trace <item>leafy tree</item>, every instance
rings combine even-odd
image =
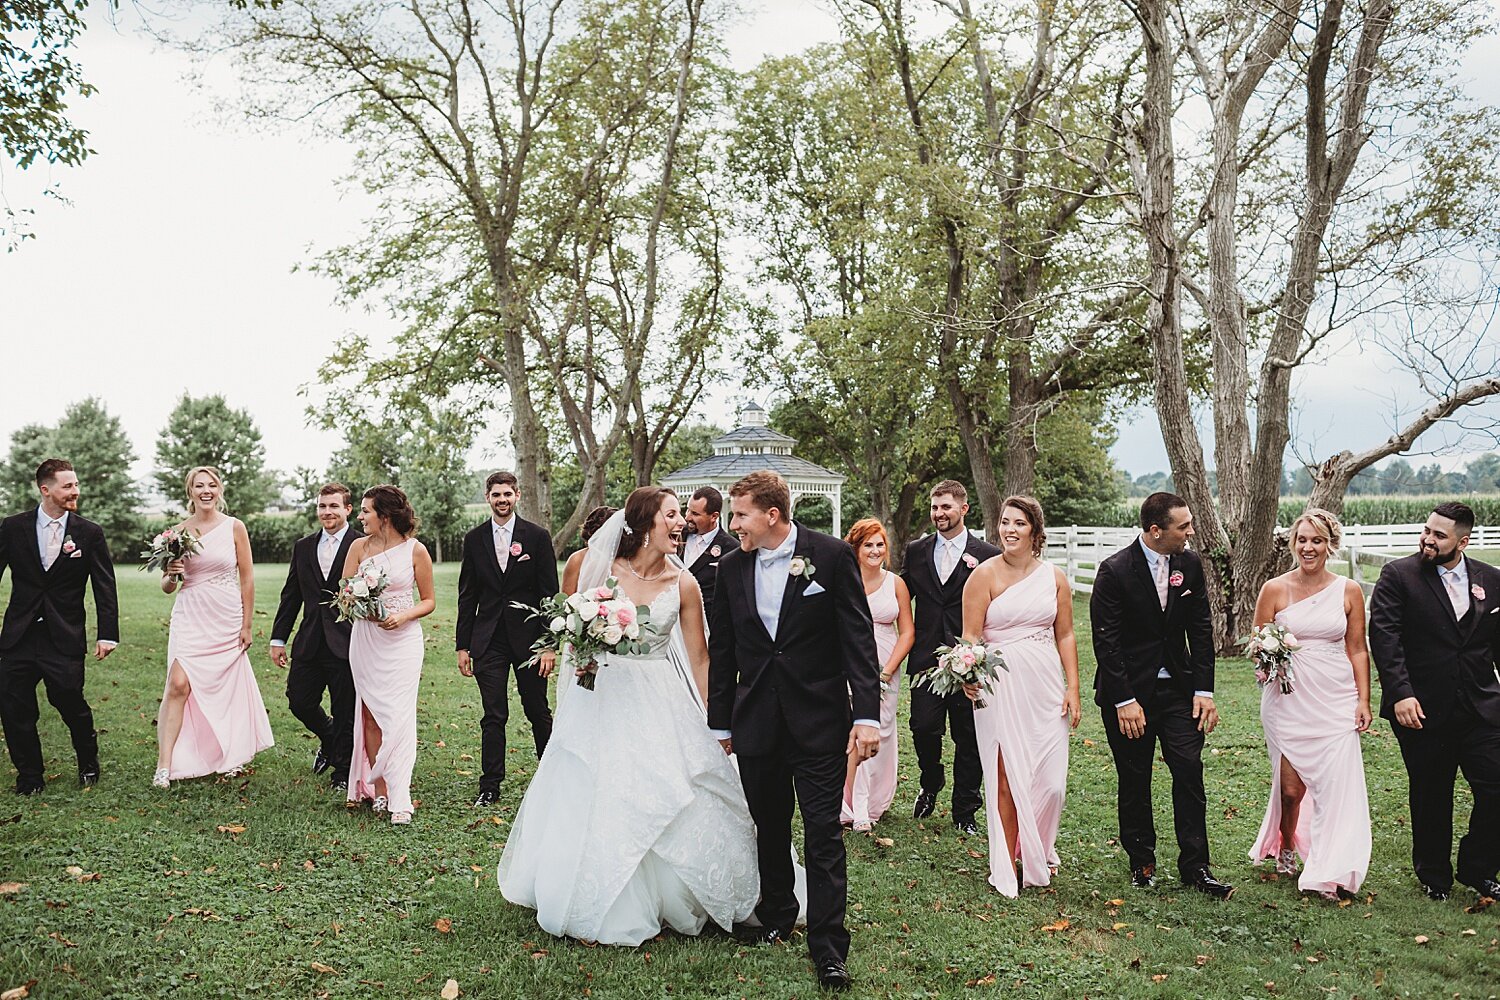
[[[139,529],[139,491],[129,471],[136,455],[119,419],[110,414],[101,400],[91,397],[68,406],[57,426],[27,425],[13,433],[11,450],[3,475],[7,509],[19,509],[36,504],[35,469],[47,457],[65,458],[74,465],[80,484],[79,513],[101,525],[118,555],[133,541]]]
[[[96,89],[84,80],[80,67],[73,61],[72,46],[84,28],[83,14],[89,0],[29,0],[25,2],[0,4],[0,148],[23,170],[39,158],[51,164],[78,165],[92,152],[87,145],[87,133],[68,120],[68,101],[89,96]]]
[[[3,498],[6,513],[15,512],[37,503],[38,499],[35,483],[35,470],[43,460],[53,456],[54,428],[38,424],[26,424],[12,433],[10,452],[0,474],[0,494]]]
[[[1080,525],[1107,524],[1124,495],[1108,452],[1115,439],[1113,429],[1103,421],[1103,406],[1076,396],[1072,402],[1046,417],[1036,429],[1038,467],[1044,472],[1035,479],[1035,496],[1042,504],[1048,523],[1056,525]]]
[[[440,409],[423,414],[424,419],[411,425],[402,441],[400,478],[399,483],[421,520],[420,536],[430,539],[433,557],[440,562],[444,559],[442,539],[451,535],[464,518],[466,504],[474,490],[474,476],[466,468],[466,457],[473,438],[472,425],[455,409]]]
[[[157,439],[155,483],[169,502],[179,506],[183,505],[184,480],[189,470],[198,466],[213,466],[224,475],[225,503],[238,514],[260,513],[274,500],[278,491],[275,478],[266,469],[261,434],[248,410],[231,408],[221,394],[195,398],[184,392]]]
[[[1500,455],[1493,452],[1487,452],[1470,461],[1465,469],[1470,489],[1484,493],[1500,490]]]

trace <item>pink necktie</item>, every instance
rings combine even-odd
[[[61,525],[59,520],[54,519],[49,522],[44,563],[44,569],[49,569],[60,555],[62,544]]]
[[[944,542],[941,546],[941,555],[940,578],[942,583],[947,583],[955,567],[955,562],[953,558],[953,547],[951,543]]]
[[[498,531],[496,546],[496,553],[499,566],[502,572],[508,568],[509,548],[508,542],[509,532],[509,528],[502,528]]]
[[[1156,587],[1161,607],[1164,611],[1167,603],[1169,574],[1169,560],[1163,556],[1159,556],[1157,560],[1155,579]]]
[[[1452,573],[1444,573],[1444,580],[1447,592],[1453,607],[1456,618],[1462,619],[1469,609],[1470,605],[1468,594],[1461,589],[1457,576]]]

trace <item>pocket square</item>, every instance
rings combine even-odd
[[[528,552],[527,554],[523,554],[518,557],[517,561],[522,562],[530,560],[531,557]]]
[[[1498,608],[1493,609],[1489,612],[1487,613],[1491,614],[1494,614],[1498,612],[1500,612],[1500,607],[1496,607]]]
[[[1180,598],[1189,596],[1194,593],[1189,589],[1184,589],[1178,595]]]
[[[804,592],[804,597],[810,597],[819,594],[824,593],[825,589],[821,585],[814,581],[808,586]]]
[[[71,554],[70,552],[69,558],[80,558],[83,554],[81,550],[75,550]]]

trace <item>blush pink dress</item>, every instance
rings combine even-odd
[[[419,620],[412,620],[389,632],[370,620],[354,621],[348,654],[355,687],[354,738],[347,798],[352,802],[376,798],[375,780],[385,778],[389,808],[392,813],[413,811],[410,788],[417,750],[417,698],[424,653],[423,632]],[[413,538],[362,561],[360,569],[370,566],[385,570],[389,580],[382,600],[387,613],[410,609],[415,603],[414,591]],[[364,744],[363,713],[367,709],[382,733],[382,742],[373,763],[368,761]]]
[[[1271,766],[1272,781],[1269,802],[1259,835],[1248,854],[1253,862],[1275,857],[1283,846],[1291,846],[1305,862],[1297,884],[1302,891],[1357,891],[1368,871],[1372,837],[1359,734],[1354,723],[1359,695],[1345,644],[1347,621],[1344,605],[1345,581],[1341,577],[1317,594],[1297,602],[1277,613],[1275,620],[1293,632],[1301,648],[1293,655],[1294,691],[1284,695],[1277,684],[1267,685],[1262,693],[1261,715]],[[1287,759],[1306,785],[1292,845],[1283,845],[1281,835],[1280,775],[1282,758]]]
[[[975,710],[975,728],[984,776],[991,885],[1004,895],[1014,897],[1020,892],[1013,857],[1020,856],[1024,886],[1050,885],[1052,869],[1060,863],[1055,847],[1067,787],[1069,720],[1062,712],[1067,687],[1053,632],[1058,609],[1054,567],[1045,562],[991,601],[986,613],[983,634],[986,645],[999,649],[1010,669],[1000,671],[992,692],[980,694],[987,706]],[[1002,757],[1019,824],[1019,846],[1006,844],[998,810],[998,763]]]
[[[899,679],[881,696],[879,724],[880,748],[876,756],[861,763],[856,771],[852,789],[847,789],[842,811],[842,822],[862,824],[877,822],[893,802],[897,781],[897,746],[896,719],[899,695]],[[867,597],[874,625],[878,668],[884,669],[898,638],[897,625],[899,610],[895,587],[896,575],[886,571],[881,586]]]
[[[185,705],[182,726],[168,767],[172,781],[226,772],[247,764],[256,753],[275,744],[267,714],[247,653],[239,646],[243,615],[232,518],[227,517],[200,537],[201,551],[186,560],[184,578],[172,608],[168,645],[168,665],[175,663],[186,673],[191,689]]]

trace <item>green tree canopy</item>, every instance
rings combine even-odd
[[[36,504],[35,469],[47,457],[59,457],[73,463],[80,482],[79,513],[101,525],[118,553],[138,530],[140,494],[129,470],[135,457],[131,443],[118,418],[109,413],[102,400],[92,397],[69,405],[57,426],[29,424],[12,433],[11,450],[0,477],[0,487],[4,492],[7,510],[18,510]]]
[[[264,511],[278,493],[275,478],[266,470],[261,434],[249,410],[231,408],[223,396],[217,394],[196,398],[184,393],[157,439],[155,482],[168,501],[179,506],[183,504],[184,480],[189,470],[198,466],[213,466],[223,475],[225,502],[237,515]]]

